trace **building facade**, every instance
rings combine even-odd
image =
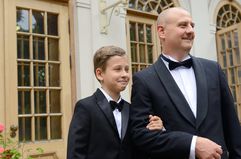
[[[26,148],[42,147],[45,151],[40,157],[45,159],[58,158],[62,159],[66,158],[66,153],[68,126],[72,116],[75,102],[79,99],[89,96],[100,86],[95,78],[92,59],[96,50],[104,45],[118,45],[127,51],[131,67],[131,74],[152,64],[161,53],[161,49],[156,32],[156,18],[161,11],[171,7],[183,7],[191,13],[195,24],[196,37],[191,54],[195,56],[211,59],[219,62],[227,76],[230,88],[235,100],[237,113],[241,122],[241,58],[240,53],[241,41],[241,0],[204,0],[200,1],[178,0],[0,0],[0,7],[0,113],[0,123],[4,123],[8,129],[11,125],[18,126],[17,140],[23,143]],[[126,100],[130,100],[131,83],[122,95]]]

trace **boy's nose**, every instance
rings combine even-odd
[[[129,76],[129,72],[128,72],[125,70],[122,71],[122,76]]]

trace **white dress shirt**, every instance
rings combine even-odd
[[[116,124],[119,136],[121,139],[121,132],[122,118],[121,113],[118,109],[114,109],[116,110],[113,110],[113,114],[115,119]],[[105,91],[104,89],[100,88],[99,88],[102,92],[106,98],[108,102],[110,101],[114,101]],[[120,97],[117,102],[118,103],[120,102],[122,98]]]
[[[168,64],[168,62],[163,59],[162,59],[168,70],[169,70],[171,74],[175,81],[185,98],[189,105],[191,110],[192,110],[194,116],[196,117],[197,103],[197,94],[196,81],[194,71],[192,67],[191,68],[187,68],[183,66],[175,68],[176,69],[170,70],[169,69]],[[193,136],[191,145],[189,159],[195,159],[195,150],[196,140],[197,136]],[[163,54],[166,57],[173,61],[178,62],[178,61],[171,57],[167,55]],[[183,61],[192,57],[188,56],[182,60]]]

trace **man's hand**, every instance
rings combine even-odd
[[[163,123],[160,117],[151,115],[149,115],[149,123],[146,127],[147,129],[152,130],[161,130],[165,129],[163,125]]]
[[[223,152],[221,146],[210,140],[206,138],[201,137],[197,137],[196,144],[195,153],[197,158],[200,159],[221,159],[221,155]]]

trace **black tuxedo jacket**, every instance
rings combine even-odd
[[[229,159],[241,159],[241,133],[240,126],[234,107],[234,102],[224,75],[219,65],[215,62],[199,58],[192,57],[193,59],[193,67],[195,75],[197,88],[197,117],[195,118],[185,98],[170,73],[161,59],[160,57],[158,61],[148,68],[136,73],[133,77],[133,83],[130,113],[131,125],[131,130],[133,141],[138,147],[143,152],[152,158],[165,159],[188,159],[189,157],[191,142],[193,135],[205,137],[221,145],[224,152],[221,159],[227,159],[229,154]],[[145,127],[148,122],[148,115],[150,114],[160,116],[167,131],[166,132],[148,131]]]
[[[67,155],[67,159],[130,159],[131,154],[129,134],[128,132],[129,110],[129,103],[125,102],[122,111],[122,127],[121,138],[119,137],[118,132],[113,113],[109,104],[107,100],[101,91],[98,88],[97,91],[91,96],[81,100],[77,102],[72,120],[69,128],[68,141]]]

